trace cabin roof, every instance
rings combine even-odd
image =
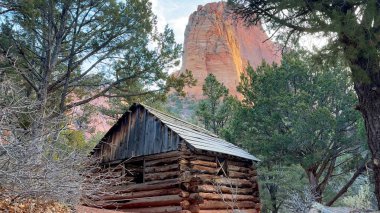
[[[150,113],[156,117],[169,128],[176,133],[186,142],[194,148],[200,150],[215,152],[231,155],[255,161],[261,161],[246,151],[239,147],[233,144],[228,142],[209,131],[205,129],[190,123],[178,118],[165,113],[141,103],[136,103],[131,106],[129,110],[133,111],[136,107],[141,106],[144,108]],[[105,137],[112,133],[113,127],[106,133]],[[117,125],[122,118],[128,114],[126,112],[114,126]]]

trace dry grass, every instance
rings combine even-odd
[[[0,212],[13,213],[69,213],[73,212],[70,208],[62,204],[56,202],[48,201],[41,201],[32,199],[28,199],[12,201],[10,199],[6,199],[4,200],[0,200]]]

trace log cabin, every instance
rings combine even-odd
[[[99,192],[96,197],[87,197],[87,205],[100,208],[112,209],[125,212],[188,212],[214,213],[235,212],[255,213],[260,212],[260,203],[257,179],[256,164],[259,160],[248,152],[220,138],[216,135],[202,128],[172,116],[143,104],[133,104],[130,108],[105,135],[93,150],[92,155],[100,160],[100,164],[104,170],[109,172],[107,176],[108,180],[115,179],[104,191]]]

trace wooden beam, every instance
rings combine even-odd
[[[173,186],[177,186],[181,183],[179,179],[178,178],[174,178],[174,179],[163,180],[146,182],[147,183],[134,184],[124,185],[112,187],[110,187],[110,190],[116,193],[134,192],[139,191],[154,190],[158,189],[173,188]]]
[[[139,191],[112,195],[100,196],[100,200],[123,201],[121,200],[129,199],[145,197],[150,197],[164,195],[176,195],[176,194],[180,195],[181,191],[182,193],[181,189],[177,188],[170,188],[166,189],[161,189],[145,191]]]
[[[146,197],[133,199],[129,201],[122,203],[111,203],[103,202],[105,203],[98,202],[96,206],[100,206],[104,208],[111,209],[115,208],[120,209],[132,208],[149,207],[155,207],[162,206],[175,205],[175,204],[179,205],[183,198],[178,195],[163,195],[165,196]]]
[[[179,176],[179,172],[177,171],[169,171],[171,172],[166,172],[152,173],[146,174],[145,178],[146,182],[158,180],[162,180],[174,178]]]
[[[197,165],[206,166],[213,168],[217,168],[217,163],[215,162],[215,158],[213,158],[214,161],[197,160],[192,160],[189,162],[193,165]]]
[[[178,164],[179,158],[179,156],[174,156],[176,157],[171,157],[167,158],[169,157],[154,160],[150,161],[147,160],[146,162],[146,166],[150,167],[158,165],[169,164],[175,163]]]
[[[247,201],[235,202],[228,202],[220,201],[208,200],[204,200],[204,203],[200,204],[199,205],[201,210],[211,210],[222,209],[227,210],[227,209],[232,207],[240,209],[246,208],[250,209],[252,208],[256,208],[256,203],[251,201]]]
[[[217,174],[217,170],[218,169],[205,166],[197,165],[192,165],[191,168],[193,171],[193,172],[197,173],[206,174],[211,174],[215,175]]]
[[[203,197],[204,199],[211,200],[218,200],[237,201],[250,201],[259,202],[259,198],[255,197],[252,195],[244,195],[232,194],[228,194],[220,193],[222,194],[214,193],[209,193],[199,192],[199,196]]]
[[[138,208],[130,208],[123,210],[120,211],[124,212],[129,212],[148,213],[164,213],[173,212],[177,212],[182,210],[182,207],[180,206],[162,206],[160,207],[156,207]],[[121,210],[117,210],[119,211]]]
[[[153,167],[146,167],[145,170],[146,173],[150,173],[165,172],[170,171],[177,170],[179,169],[179,165],[177,164],[170,164],[172,165],[168,165],[156,167],[152,166]]]
[[[253,192],[253,189],[249,187],[250,188],[240,188],[225,186],[220,186],[219,189],[222,193],[231,194],[241,194],[245,195],[254,193]],[[212,185],[207,185],[198,185],[191,189],[194,191],[197,192],[204,192],[213,193],[217,192],[216,186]]]

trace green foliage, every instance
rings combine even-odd
[[[50,2],[35,0],[24,2],[9,0],[0,3],[0,10],[5,12],[1,21],[0,52],[8,57],[4,66],[8,66],[7,75],[17,75],[18,84],[29,88],[29,97],[34,97],[47,107],[59,107],[60,113],[76,106],[81,105],[101,96],[120,99],[125,102],[130,102],[136,99],[164,99],[167,92],[172,88],[180,92],[184,86],[193,84],[192,74],[188,72],[175,77],[168,74],[167,70],[178,65],[181,46],[175,42],[173,31],[167,27],[161,32],[156,31],[156,18],[151,9],[151,3],[147,0],[139,1],[135,0],[119,1],[58,1]],[[76,97],[75,101],[68,99],[73,93]]]
[[[260,197],[263,205],[262,210],[263,213],[276,212],[286,212],[286,209],[283,209],[283,204],[289,197],[289,191],[296,191],[301,193],[307,183],[307,179],[304,174],[302,168],[298,165],[285,166],[277,165],[272,165],[270,166],[259,166],[258,169],[259,179],[260,193]]]
[[[264,64],[256,70],[248,66],[247,74],[242,76],[238,90],[244,95],[244,101],[232,120],[230,131],[231,138],[235,143],[239,143],[250,150],[263,160],[263,165],[300,165],[308,177],[312,177],[309,182],[316,194],[323,196],[326,200],[331,198],[326,189],[333,176],[339,176],[342,172],[348,174],[356,169],[358,164],[365,160],[361,154],[364,149],[362,140],[364,140],[358,132],[358,124],[360,120],[360,115],[354,108],[356,98],[348,71],[338,63],[334,66],[326,66],[309,63],[308,53],[301,51],[290,53],[284,56],[281,66],[275,65],[271,66]]]
[[[164,107],[163,111],[167,111],[166,112],[182,119],[191,123],[198,125],[198,120],[197,120],[195,115],[196,109],[198,105],[196,101],[190,98],[181,96],[182,95],[173,93],[168,96],[168,98],[167,102],[164,106]]]
[[[329,39],[328,44],[320,53],[324,56],[324,60],[330,60],[335,61],[337,54],[340,53],[345,61],[349,64],[351,73],[355,82],[368,84],[380,82],[373,72],[379,71],[379,62],[380,54],[378,50],[380,43],[379,34],[380,36],[380,26],[379,22],[380,16],[380,6],[376,0],[364,1],[357,0],[347,1],[336,1],[332,2],[327,0],[309,1],[285,0],[272,0],[268,1],[260,0],[228,0],[229,3],[237,14],[243,17],[247,24],[254,24],[264,19],[269,28],[276,32],[281,32],[276,34],[278,40],[283,42],[284,46],[292,42],[298,43],[300,36],[307,34],[317,34],[325,36]]]
[[[357,134],[344,134],[345,131],[355,130],[356,122],[360,120],[359,114],[354,109],[355,100],[356,96],[352,89],[352,85],[348,77],[348,73],[342,70],[341,66],[321,69],[321,67],[308,65],[305,59],[301,59],[296,55],[289,55],[284,57],[281,66],[264,64],[255,71],[250,66],[247,70],[247,75],[242,76],[242,81],[238,89],[244,96],[245,107],[241,110],[239,117],[244,118],[245,122],[240,119],[234,124],[239,125],[241,120],[245,130],[255,137],[255,142],[261,146],[252,145],[250,138],[242,136],[242,140],[256,152],[265,154],[267,161],[274,162],[282,161],[299,162],[306,167],[311,166],[316,159],[322,158],[334,143],[338,142],[347,147],[358,144],[355,138]],[[291,155],[284,155],[287,153],[294,153]],[[237,128],[237,136],[240,134]]]
[[[88,154],[102,138],[105,134],[102,132],[98,132],[90,137],[90,138],[86,139],[84,132],[80,130],[67,129],[67,130],[62,131],[60,135],[59,136],[59,143],[62,149],[62,150],[66,150],[68,152],[72,152],[74,151],[86,154]]]
[[[375,0],[362,1],[358,0],[342,1],[330,1],[326,0],[308,1],[284,0],[228,0],[229,4],[238,15],[243,18],[246,24],[254,24],[263,21],[269,24],[269,28],[276,34],[278,39],[282,40],[285,46],[293,42],[298,43],[300,36],[307,34],[318,34],[328,37],[328,44],[324,47],[317,51],[319,58],[325,63],[331,63],[333,66],[338,60],[342,59],[349,69],[350,74],[355,86],[355,91],[358,97],[358,106],[355,108],[361,112],[366,124],[366,132],[368,147],[372,153],[372,157],[375,185],[375,190],[378,208],[380,210],[380,165],[375,162],[380,162],[380,138],[377,132],[379,128],[380,122],[377,118],[380,116],[380,80],[379,76],[380,68],[380,6],[379,1]]]
[[[76,130],[66,130],[61,133],[61,135],[67,140],[66,145],[69,147],[75,149],[82,149],[86,146],[86,142],[85,137],[83,132]]]
[[[375,209],[375,197],[371,189],[373,186],[367,182],[359,186],[358,189],[353,195],[344,197],[341,202],[343,205],[351,207],[357,209]]]
[[[91,151],[100,141],[104,136],[106,134],[103,132],[96,132],[95,134],[90,137],[87,141],[88,152],[89,151]]]
[[[200,101],[196,110],[196,114],[200,119],[206,129],[210,130],[217,134],[223,134],[223,129],[226,125],[231,117],[232,113],[237,105],[238,101],[233,97],[228,95],[228,89],[221,83],[217,81],[216,77],[212,73],[206,77],[204,85],[202,86],[203,94],[206,98]]]

